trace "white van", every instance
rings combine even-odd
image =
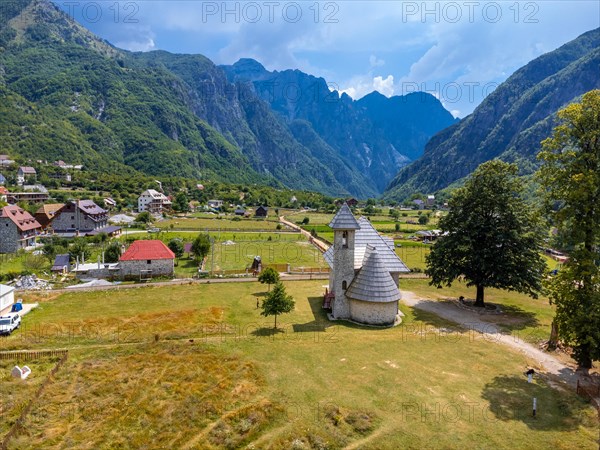
[[[4,316],[0,316],[0,334],[4,334],[9,335],[16,329],[20,327],[21,323],[21,316],[17,313],[12,313]]]

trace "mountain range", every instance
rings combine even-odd
[[[270,72],[254,60],[244,59],[231,66],[219,67],[203,55],[181,55],[160,51],[134,53],[119,49],[92,34],[47,0],[15,0],[2,5],[0,14],[0,150],[18,159],[59,159],[104,173],[145,174],[160,176],[179,176],[242,183],[254,183],[318,191],[333,196],[352,195],[363,198],[380,195],[400,168],[421,155],[429,138],[456,121],[434,96],[419,93],[389,99],[375,92],[357,101],[328,88],[326,81],[296,70]]]
[[[522,175],[531,174],[537,167],[536,155],[541,149],[540,142],[551,134],[552,129],[556,124],[556,113],[566,105],[578,100],[583,94],[591,90],[600,88],[600,28],[588,32],[555,50],[540,56],[518,70],[499,86],[466,118],[434,135],[427,144],[422,157],[402,169],[390,184],[384,195],[388,199],[402,200],[415,193],[431,193],[460,182],[483,162],[495,158],[517,163]]]

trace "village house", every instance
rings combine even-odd
[[[47,204],[43,205],[36,211],[35,216],[36,220],[41,224],[43,231],[48,227],[54,218],[56,213],[65,205],[61,203],[59,204]]]
[[[7,202],[9,191],[4,186],[0,186],[0,201]]]
[[[15,161],[10,159],[8,155],[2,154],[0,154],[0,167],[4,166],[4,167],[13,165],[15,162]]]
[[[235,215],[238,216],[244,216],[246,214],[246,210],[245,209],[241,207],[237,207],[234,212]]]
[[[162,214],[162,212],[171,208],[171,202],[168,197],[164,195],[164,194],[153,189],[148,189],[142,193],[138,199],[138,212],[148,212],[151,214]]]
[[[2,312],[6,309],[10,307],[14,304],[14,296],[15,288],[7,285],[0,284],[0,312]]]
[[[107,226],[108,215],[106,211],[91,200],[76,200],[66,204],[56,212],[50,226],[54,233],[76,236],[74,235],[86,234],[95,230],[101,229]]]
[[[325,252],[324,257],[331,269],[328,290],[325,295],[323,307],[331,310],[330,319],[343,319],[371,325],[390,326],[400,322],[402,315],[397,305],[401,297],[399,286],[399,274],[410,271],[395,253],[393,240],[380,235],[365,217],[356,220],[347,204],[344,204],[329,225],[334,230],[334,244]]]
[[[66,169],[82,170],[83,166],[84,165],[78,165],[68,164],[61,160],[54,162],[54,165],[61,168],[61,169],[68,170]]]
[[[140,240],[132,243],[119,259],[119,274],[124,279],[138,279],[142,280],[160,276],[169,277],[174,276],[174,267],[175,255],[161,240]]]
[[[18,168],[17,175],[17,185],[21,185],[25,184],[26,180],[31,179],[37,179],[37,173],[35,168],[28,166],[23,166]]]
[[[43,203],[49,200],[49,193],[47,189],[43,185],[39,184],[33,185],[24,185],[21,192],[11,192],[7,197],[7,201],[11,204],[15,204],[21,201],[31,203]]]
[[[52,273],[63,274],[67,274],[70,270],[70,256],[67,252],[67,254],[60,254],[56,255],[51,271]]]
[[[222,207],[224,202],[222,200],[218,200],[212,199],[214,200],[208,200],[207,205],[210,208],[214,209],[218,209]]]
[[[0,185],[4,185],[7,181],[4,175],[0,173]]]
[[[425,203],[423,200],[419,199],[415,199],[414,201],[413,199],[413,203],[419,210],[424,209],[425,205]]]
[[[257,217],[267,217],[268,213],[268,208],[263,206],[259,206],[256,210],[255,215]]]
[[[104,207],[109,210],[110,210],[116,207],[117,206],[117,202],[113,199],[109,197],[103,199]]]
[[[36,236],[41,232],[41,226],[33,216],[18,206],[9,205],[0,209],[0,253],[14,253],[18,250],[34,247],[36,243]]]
[[[427,207],[431,207],[435,205],[435,195],[428,195],[427,198],[426,203]]]

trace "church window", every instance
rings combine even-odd
[[[347,282],[344,280],[342,283],[342,289],[345,290],[347,289]]]
[[[347,231],[343,231],[342,236],[342,243],[344,248],[347,248],[348,246],[348,233]]]

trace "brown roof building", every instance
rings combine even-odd
[[[47,204],[42,206],[35,212],[35,219],[39,222],[43,229],[46,229],[51,222],[54,218],[56,214],[61,208],[65,206],[64,204]]]
[[[13,205],[14,206],[6,206],[0,209],[0,253],[15,253],[17,250],[35,246],[36,237],[41,230],[41,226],[33,216],[21,208]]]

